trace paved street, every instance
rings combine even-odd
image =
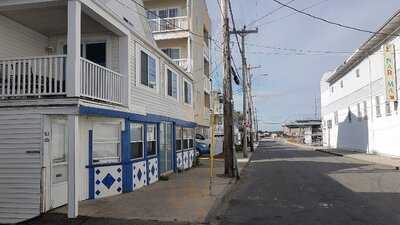
[[[244,173],[238,185],[234,189],[230,200],[225,205],[226,210],[220,218],[220,225],[255,225],[259,224],[300,225],[325,225],[329,224],[346,225],[396,225],[400,223],[400,172],[388,167],[380,166],[349,158],[333,156],[328,154],[309,150],[303,150],[296,147],[283,145],[276,142],[262,142],[257,151],[253,154],[251,163]]]

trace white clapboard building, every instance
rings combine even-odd
[[[334,71],[323,74],[321,82],[321,100],[323,124],[323,140],[324,146],[335,148],[387,155],[400,156],[400,141],[399,137],[400,129],[400,118],[398,104],[398,92],[400,83],[398,79],[400,72],[400,11],[398,11],[374,34],[364,43],[341,65]]]
[[[132,191],[157,181],[160,175],[191,167],[194,158],[193,137],[195,127],[193,107],[193,79],[187,72],[158,48],[149,27],[142,1],[120,0],[0,0],[0,223],[14,223],[28,219],[54,208],[68,204],[68,217],[76,217],[78,213],[78,202],[88,199],[95,199]]]

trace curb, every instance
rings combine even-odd
[[[344,157],[344,155],[340,153],[329,151],[321,149],[316,149],[314,150],[320,152],[333,155],[337,156]]]
[[[234,191],[234,188],[236,185],[241,179],[241,175],[240,176],[239,178],[231,178],[230,183],[221,194],[221,196],[216,198],[216,199],[205,218],[203,224],[219,224],[219,218],[215,218],[223,214],[223,212],[227,209],[227,205],[224,203],[227,203],[227,200],[231,199],[231,197]],[[251,156],[248,161],[242,168],[240,171],[240,174],[245,170],[250,163],[251,161]]]

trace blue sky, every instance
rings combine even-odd
[[[369,34],[345,29],[315,20],[300,14],[288,15],[294,13],[290,9],[282,8],[271,15],[258,22],[259,33],[247,36],[247,42],[251,45],[246,47],[248,64],[263,66],[253,71],[255,79],[253,85],[253,91],[262,129],[279,129],[280,125],[272,123],[290,120],[314,117],[315,100],[317,96],[319,105],[319,84],[322,74],[327,71],[333,70],[348,57],[351,53],[339,54],[296,54],[292,51],[271,49],[262,46],[304,50],[326,50],[352,52],[371,36]],[[283,0],[282,2],[291,2],[290,5],[298,9],[302,9],[313,6],[305,12],[331,20],[348,25],[375,31],[392,15],[400,8],[400,0]],[[231,0],[235,21],[238,28],[255,20],[280,6],[271,0]],[[221,35],[220,11],[216,0],[207,0],[208,7],[212,22],[214,39],[221,40]],[[242,97],[238,86],[234,86],[235,109],[242,109]],[[217,70],[213,77],[216,86],[221,86],[221,71]],[[241,61],[236,46],[234,56],[237,67],[241,67]],[[214,66],[220,62],[221,56],[218,51],[214,51]],[[257,76],[266,73],[270,75],[267,77]]]

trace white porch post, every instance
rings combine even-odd
[[[67,63],[66,72],[67,94],[68,97],[76,97],[80,96],[80,63],[81,41],[81,2],[78,0],[68,0],[68,23],[67,46]]]
[[[123,103],[129,106],[130,100],[130,88],[129,63],[129,40],[130,42],[129,36],[123,36],[119,38],[119,71],[124,77],[124,81],[127,81],[123,83],[124,90],[122,98]]]
[[[81,29],[81,2],[78,0],[68,0],[68,25],[67,46],[68,46],[66,75],[67,89],[67,95],[70,97],[76,97],[80,96],[80,63]],[[78,215],[78,204],[79,170],[79,155],[78,151],[79,141],[79,122],[78,115],[69,115],[68,118],[68,218],[76,218]]]
[[[69,115],[68,118],[68,218],[76,218],[78,215],[78,210],[79,182],[80,180],[79,171],[79,116],[78,115]]]
[[[189,32],[189,35],[187,41],[187,57],[186,61],[188,70],[190,72],[192,72],[192,67],[195,67],[191,64],[193,63],[192,58],[191,34]],[[187,0],[186,4],[187,12],[187,18],[188,30],[191,31],[192,27],[192,4],[191,0]]]

